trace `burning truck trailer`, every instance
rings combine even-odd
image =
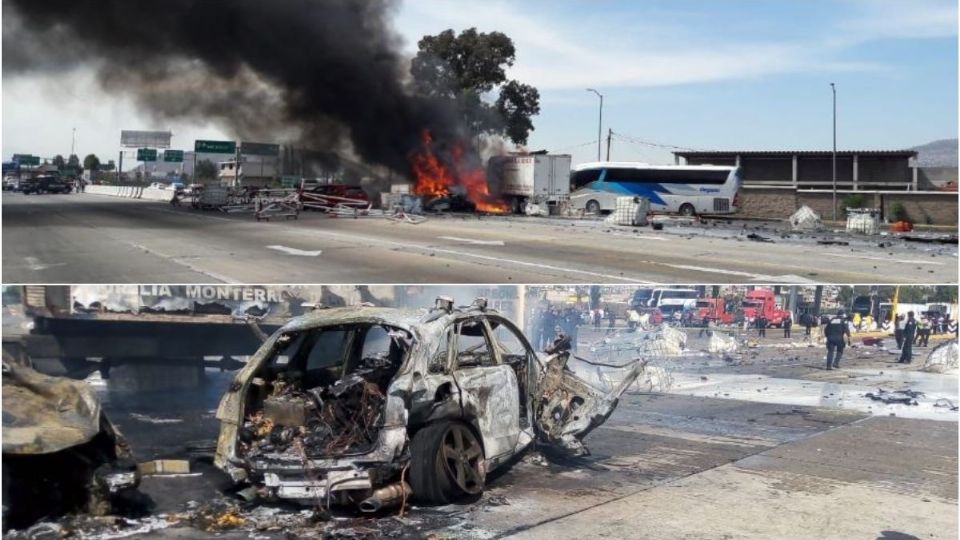
[[[514,323],[489,308],[482,297],[468,307],[454,308],[452,299],[440,297],[433,309],[359,307],[320,309],[290,321],[265,342],[236,377],[216,412],[221,426],[214,463],[242,487],[239,492],[252,499],[292,501],[327,508],[344,504],[370,513],[414,499],[430,504],[443,504],[482,493],[488,473],[535,444],[576,456],[588,453],[581,440],[613,412],[620,396],[644,370],[645,362],[628,363],[610,388],[596,388],[567,368],[568,352],[549,355],[537,353]]]
[[[559,204],[569,196],[571,155],[550,155],[545,153],[497,155],[490,157],[484,166],[478,153],[465,143],[444,144],[436,142],[426,130],[421,141],[421,147],[411,160],[411,167],[414,183],[412,191],[423,199],[423,207],[428,210],[466,211],[496,214],[525,213],[528,204],[542,205],[543,210]]]

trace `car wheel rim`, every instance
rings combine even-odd
[[[441,450],[444,467],[449,476],[456,484],[459,489],[468,494],[476,494],[482,491],[484,483],[482,471],[482,461],[483,453],[480,444],[471,431],[462,425],[454,424],[445,433]]]

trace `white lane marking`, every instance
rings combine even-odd
[[[53,267],[62,266],[67,263],[43,263],[35,257],[25,257],[24,259],[26,263],[28,268],[33,271],[38,271]]]
[[[210,277],[216,280],[227,283],[240,283],[240,280],[220,274],[202,269],[186,261],[180,260],[176,257],[160,252],[134,242],[125,242],[131,246],[162,258],[176,264],[187,268],[193,271]]]
[[[615,236],[626,237],[641,240],[647,240],[666,241],[670,239],[664,237],[648,235],[640,234],[614,233],[606,233]]]
[[[482,240],[466,238],[451,236],[440,236],[437,238],[448,240],[465,243],[479,245],[493,245],[502,246],[506,244],[501,240]]]
[[[749,278],[756,281],[764,281],[773,280],[776,276],[740,271],[705,267],[693,265],[666,263],[651,261],[641,261],[650,264],[667,266],[672,268],[712,273],[717,273]]]
[[[322,250],[318,250],[312,251],[302,250],[281,245],[267,245],[266,248],[275,250],[290,254],[290,255],[303,256],[314,257],[319,256],[322,252]]]
[[[946,263],[935,261],[929,261],[918,259],[914,260],[902,259],[895,259],[887,257],[859,256],[859,255],[844,254],[830,253],[822,253],[827,256],[855,259],[874,260],[886,262],[894,262],[908,264],[931,265],[943,265]]]
[[[355,243],[359,241],[396,247],[420,250],[477,259],[504,263],[547,270],[578,274],[630,283],[645,284],[657,283],[637,278],[589,271],[572,268],[566,268],[545,264],[485,255],[412,243],[349,235],[325,231],[294,228],[290,227],[295,231],[307,235],[323,235],[343,241],[349,241]]]

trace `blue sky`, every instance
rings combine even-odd
[[[412,55],[422,34],[475,26],[482,31],[501,30],[513,38],[519,55],[509,75],[541,89],[541,110],[528,148],[572,152],[575,163],[596,158],[597,97],[584,89],[595,87],[604,94],[604,127],[640,140],[703,149],[817,149],[831,146],[830,81],[838,83],[838,146],[853,149],[902,148],[957,135],[957,5],[949,0],[714,0],[612,1],[488,0],[470,3],[450,0],[407,0],[398,7],[394,24]],[[218,126],[181,124],[157,126],[124,99],[103,96],[88,75],[77,73],[58,79],[3,80],[3,157],[19,152],[47,155],[69,152],[70,126],[78,127],[78,153],[114,154],[120,128],[169,128],[175,132],[175,146],[190,147],[194,138],[225,137]],[[660,162],[672,160],[668,150],[615,139],[612,159]]]

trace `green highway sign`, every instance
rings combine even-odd
[[[163,162],[183,162],[184,154],[183,150],[165,150],[163,153]]]
[[[22,166],[38,166],[40,163],[40,157],[27,154],[14,154],[13,159]]]
[[[241,142],[240,149],[241,153],[247,155],[274,156],[279,156],[279,144],[247,142]]]
[[[301,178],[299,176],[291,175],[285,175],[281,177],[281,186],[284,188],[294,188],[299,186]]]
[[[236,143],[232,141],[195,140],[195,152],[202,153],[221,153],[223,154],[236,152]]]
[[[137,160],[145,162],[152,161],[157,161],[157,150],[149,148],[142,148],[137,150]]]

